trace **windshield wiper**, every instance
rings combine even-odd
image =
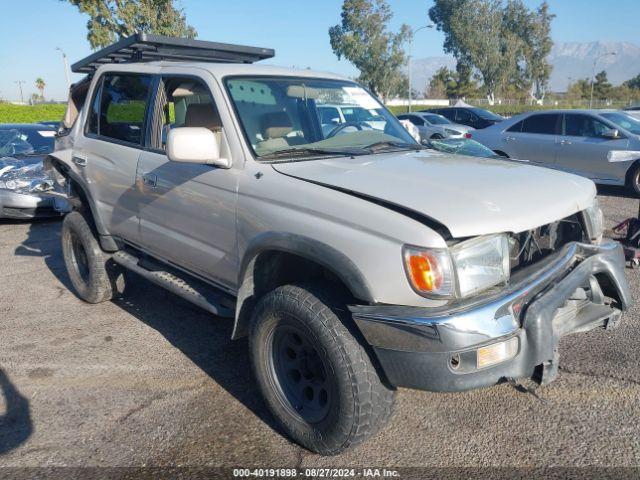
[[[425,148],[425,147],[419,144],[411,144],[406,142],[398,141],[380,141],[363,147],[362,148],[374,153],[391,149],[396,149],[398,148],[416,150],[421,150]]]
[[[353,150],[318,148],[303,147],[299,148],[291,148],[274,152],[269,154],[263,155],[259,157],[261,160],[265,160],[306,156],[332,155],[341,156],[350,156],[364,153],[360,150]]]

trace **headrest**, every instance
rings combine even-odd
[[[222,123],[219,115],[213,104],[209,103],[205,104],[191,104],[187,106],[184,127],[204,127],[214,131],[222,129]]]
[[[282,111],[278,112],[272,112],[264,114],[262,118],[262,130],[264,139],[279,138],[286,136],[289,133],[293,131],[292,123],[286,112]]]

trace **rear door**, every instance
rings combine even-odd
[[[231,289],[235,286],[237,271],[236,208],[238,178],[238,171],[242,164],[239,153],[232,154],[210,86],[203,77],[165,74],[159,82],[146,150],[141,154],[137,172],[137,183],[140,191],[141,245],[152,254]],[[169,130],[184,127],[203,127],[212,130],[218,139],[222,155],[232,159],[232,169],[224,169],[209,165],[171,162],[165,154],[166,138]]]
[[[139,240],[139,223],[135,184],[138,159],[142,150],[143,140],[151,91],[152,75],[107,72],[99,78],[93,89],[83,134],[76,139],[73,150],[73,161],[77,169],[85,180],[98,214],[111,234],[121,237],[134,242]]]
[[[557,135],[560,131],[561,115],[556,113],[542,113],[530,115],[506,130],[502,136],[502,150],[511,157],[530,161],[547,166],[553,166],[555,162],[557,149]]]
[[[564,170],[586,176],[593,179],[615,181],[624,181],[624,171],[613,167],[608,158],[609,152],[613,150],[627,150],[629,140],[625,137],[614,139],[602,136],[604,132],[615,128],[595,117],[587,114],[577,113],[568,113],[564,115],[563,134],[560,138],[557,164]]]

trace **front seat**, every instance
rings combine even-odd
[[[295,136],[288,136],[293,130],[293,126],[291,120],[286,112],[282,111],[265,113],[261,119],[261,127],[263,140],[257,145],[257,149],[261,151],[272,151],[285,149],[293,145],[305,143],[304,137]]]

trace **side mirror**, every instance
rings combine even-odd
[[[167,155],[170,160],[175,162],[205,164],[213,165],[222,168],[230,168],[230,161],[226,158],[221,158],[219,145],[215,134],[209,129],[202,127],[182,127],[169,130],[167,141]]]
[[[340,119],[338,118],[332,118],[330,121],[330,123],[334,125],[338,125],[340,123]]]
[[[620,136],[618,129],[608,129],[610,130],[606,130],[602,133],[602,137],[609,139],[617,139],[621,138],[621,134]]]

